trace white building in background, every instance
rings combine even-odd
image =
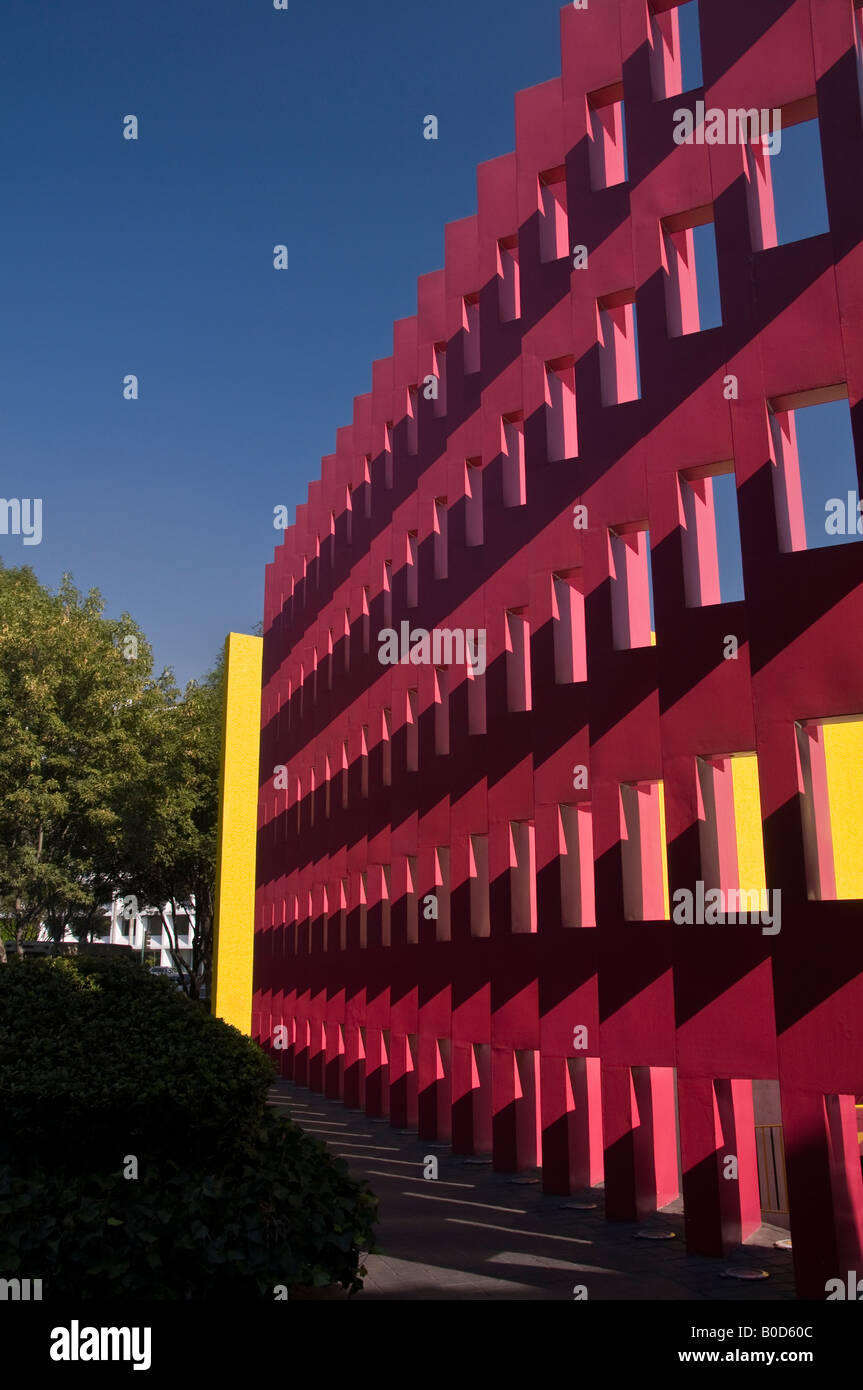
[[[92,934],[91,941],[101,944],[122,945],[140,953],[145,949],[158,955],[155,964],[162,969],[175,969],[170,950],[171,936],[165,927],[158,909],[149,907],[138,908],[136,900],[119,896],[114,898],[104,917],[105,929],[101,934]],[[178,954],[185,963],[191,964],[194,929],[194,914],[179,913],[173,920],[170,905],[166,905],[165,913],[173,928],[173,935]],[[41,942],[51,940],[47,928],[43,925],[40,929],[38,938]],[[67,942],[77,942],[77,936],[67,927],[63,940]]]
[[[172,935],[177,952],[186,964],[191,964],[194,929],[194,916],[181,913],[174,920],[169,904],[165,908],[165,914],[172,929],[170,933],[165,927],[159,909],[147,907],[132,912],[130,898],[116,897],[111,905],[109,934],[103,939],[111,944],[129,946],[140,953],[143,948],[159,953],[156,965],[168,969],[175,968],[170,949]]]

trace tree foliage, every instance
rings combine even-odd
[[[135,894],[141,904],[172,905],[176,913],[194,911],[199,923],[191,968],[173,947],[172,956],[189,992],[197,995],[206,976],[211,951],[223,679],[221,664],[200,684],[192,682],[181,695],[170,670],[154,676],[152,651],[142,631],[129,615],[108,619],[98,589],[83,596],[66,576],[55,593],[41,584],[29,567],[5,568],[0,562],[0,915],[13,925],[17,954],[43,923],[57,940],[68,927],[81,939],[104,930],[103,908],[113,893]],[[171,916],[163,916],[169,939],[175,930]],[[7,959],[0,933],[0,964]]]

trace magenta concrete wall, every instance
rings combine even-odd
[[[751,1079],[779,1081],[798,1294],[821,1299],[826,1279],[860,1268],[863,1207],[852,1097],[863,1090],[863,960],[859,903],[808,900],[795,721],[863,712],[861,547],[781,551],[767,402],[846,385],[860,455],[863,378],[863,140],[852,0],[700,0],[705,89],[658,101],[645,0],[591,0],[588,10],[562,10],[562,76],[516,96],[516,151],[478,168],[478,215],[446,227],[446,268],[419,279],[417,316],[395,323],[393,357],[373,363],[372,381],[267,570],[253,1032],[267,1048],[283,1022],[291,1045],[277,1054],[287,1076],[466,1152],[492,1152],[499,1170],[541,1165],[545,1190],[561,1193],[604,1179],[607,1216],[636,1219],[678,1194],[677,1109],[688,1248],[719,1255],[759,1224]],[[626,920],[624,884],[634,861],[620,784],[664,781],[670,891],[703,878],[696,757],[757,752],[768,887],[782,890],[782,931],[679,926],[654,917],[662,888],[645,821],[640,894],[655,920]],[[741,146],[675,145],[671,113],[703,97],[709,106],[774,108],[819,117],[831,232],[804,242],[758,251],[771,212],[754,209]],[[731,460],[736,474],[746,597],[742,603],[687,608],[687,584],[716,585],[708,545],[686,552],[678,473]],[[471,693],[464,666],[450,666],[442,700],[433,666],[380,665],[377,633],[408,619],[412,628],[485,629],[488,671]],[[708,332],[670,337],[694,311],[685,262],[687,230],[706,208],[715,220],[724,324]],[[584,615],[583,678],[561,683],[554,576],[567,575]],[[625,97],[629,181],[594,189],[609,110]],[[645,640],[637,527],[649,528],[657,644],[617,650],[622,640]],[[634,293],[638,314],[642,399],[612,344]],[[582,875],[561,879],[564,823],[582,844]],[[529,632],[529,709],[517,641]],[[439,401],[423,399],[428,374],[446,377]],[[739,1157],[739,1181],[722,1179],[727,1154]],[[725,635],[739,637],[739,659],[723,659]],[[437,894],[439,919],[425,920],[422,900]],[[587,268],[574,269],[573,246],[588,248]],[[587,507],[587,529],[573,528],[575,505]],[[507,247],[517,245],[517,294]],[[731,373],[740,398],[725,399]]]

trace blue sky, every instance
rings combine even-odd
[[[208,670],[228,630],[248,631],[262,616],[264,569],[280,536],[273,528],[273,507],[285,503],[291,515],[352,412],[352,397],[371,388],[371,361],[392,351],[392,321],[416,311],[416,276],[442,265],[444,224],[475,211],[475,166],[514,147],[513,93],[559,74],[559,0],[438,0],[433,7],[386,0],[291,0],[288,12],[275,11],[270,0],[152,0],[136,5],[109,0],[5,0],[0,18],[0,166],[3,170],[0,273],[4,327],[0,349],[0,449],[3,496],[43,498],[43,543],[24,547],[21,537],[0,537],[0,556],[6,564],[28,563],[52,586],[69,570],[80,588],[100,587],[110,614],[131,611],[154,643],[157,667],[172,665],[181,683]],[[431,112],[441,120],[438,142],[422,139],[422,118]],[[272,247],[288,244],[290,269],[273,271]],[[123,378],[139,377],[140,400],[123,400]],[[123,140],[123,116],[139,118],[139,140]]]
[[[80,588],[100,587],[111,613],[129,610],[154,642],[157,666],[172,664],[181,681],[206,672],[229,629],[248,631],[262,615],[264,567],[281,535],[273,529],[273,507],[300,503],[341,425],[351,422],[353,396],[371,389],[371,362],[392,352],[392,320],[416,312],[416,276],[442,265],[444,224],[475,211],[475,166],[514,147],[513,93],[560,73],[558,0],[439,0],[431,7],[403,3],[299,0],[277,13],[270,0],[4,1],[0,27],[0,164],[3,174],[0,274],[4,328],[0,350],[0,449],[3,496],[43,498],[42,545],[0,536],[3,563],[29,563],[52,586],[69,569]],[[431,111],[441,120],[438,142],[422,139],[422,118]],[[124,401],[121,386],[128,372],[140,379],[140,400]],[[289,271],[274,271],[272,247],[289,245]],[[122,139],[126,114],[140,118],[138,142]]]

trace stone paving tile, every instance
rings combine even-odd
[[[773,1302],[795,1299],[791,1253],[774,1248],[774,1241],[789,1234],[778,1227],[763,1226],[751,1241],[724,1259],[686,1254],[681,1201],[639,1223],[605,1221],[601,1187],[568,1197],[543,1194],[541,1186],[513,1184],[513,1174],[495,1173],[491,1167],[469,1164],[446,1148],[396,1130],[284,1080],[273,1086],[270,1100],[345,1160],[355,1177],[365,1179],[381,1201],[377,1241],[383,1253],[367,1257],[368,1276],[359,1299],[573,1301],[573,1286],[584,1284],[590,1300]],[[722,1278],[723,1270],[745,1267],[766,1269],[771,1277],[759,1283]],[[673,1230],[675,1239],[654,1242],[637,1238],[639,1230]],[[438,1182],[423,1180],[424,1159],[432,1153],[439,1162]],[[582,1200],[599,1204],[594,1211],[565,1210],[565,1203]]]

